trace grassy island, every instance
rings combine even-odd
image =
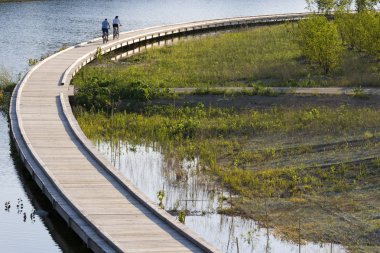
[[[246,28],[203,38],[180,42],[174,46],[153,49],[119,62],[115,62],[106,57],[84,68],[72,81],[78,90],[74,99],[76,116],[84,132],[91,139],[125,141],[136,144],[158,144],[167,156],[191,159],[198,158],[201,172],[231,191],[233,197],[225,198],[231,207],[217,210],[221,213],[255,218],[264,226],[273,227],[280,236],[290,240],[298,240],[297,225],[300,220],[302,227],[302,239],[313,241],[340,243],[355,252],[375,252],[380,250],[380,156],[380,98],[374,95],[365,96],[360,93],[360,86],[380,87],[380,62],[376,56],[364,51],[343,47],[339,62],[331,68],[320,68],[317,63],[306,57],[297,39],[297,23],[272,26]],[[312,87],[340,86],[358,87],[357,96],[273,94],[264,89],[268,86]],[[256,93],[218,93],[176,94],[173,88],[194,87],[205,89],[215,87],[257,87]]]

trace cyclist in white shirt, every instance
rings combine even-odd
[[[120,25],[121,27],[121,24],[117,15],[113,20],[113,29],[117,28],[118,30]]]

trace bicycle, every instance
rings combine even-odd
[[[113,41],[116,37],[118,40],[119,36],[119,27],[113,27]]]
[[[103,36],[102,34],[103,44],[104,44],[108,42],[108,35],[109,37],[108,28],[107,31],[104,31],[103,29]]]

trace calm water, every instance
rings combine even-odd
[[[116,15],[120,16],[123,26],[122,31],[158,25],[206,19],[251,15],[283,13],[304,11],[304,0],[193,0],[189,1],[177,0],[132,0],[128,1],[114,0],[51,0],[20,3],[6,3],[0,4],[0,31],[2,35],[0,41],[0,68],[10,72],[14,78],[28,69],[27,63],[29,58],[39,58],[43,55],[54,52],[64,44],[73,45],[99,36],[99,29],[100,21],[106,17],[111,18]],[[7,122],[4,117],[0,115],[0,206],[0,252],[79,252],[84,250],[71,233],[53,213],[44,218],[37,216],[30,220],[30,213],[35,209],[49,209],[49,205],[27,175],[22,167],[16,165],[11,156]],[[211,213],[217,203],[213,201],[207,203],[211,207],[199,209],[199,205],[206,205],[205,201],[199,201],[192,210],[206,210]],[[229,240],[220,236],[219,240],[228,243],[228,248],[233,251],[235,243],[231,235]],[[164,190],[173,190],[173,196],[182,196],[182,191],[177,187],[172,187]],[[216,235],[214,228],[204,224],[204,233]],[[153,161],[161,161],[158,154],[150,152],[149,154],[140,153],[150,159],[152,154],[158,157]],[[196,198],[209,198],[207,188],[201,193]],[[188,224],[193,220],[197,220],[199,216],[189,216],[187,220]],[[9,200],[12,207],[7,212],[4,205]],[[164,204],[171,207],[175,205],[166,198]],[[224,218],[224,226],[230,226],[229,218]],[[248,221],[240,221],[236,219],[232,222],[241,224]],[[201,219],[195,224],[201,225],[205,220]],[[243,236],[239,239],[239,246],[244,240]],[[19,199],[22,199],[23,208],[20,207]],[[220,218],[212,214],[213,219]],[[188,207],[195,204],[188,202]],[[24,222],[24,212],[27,217]]]
[[[50,0],[20,3],[8,3],[0,4],[0,33],[7,35],[0,38],[0,65],[15,75],[27,69],[27,62],[29,58],[40,58],[42,54],[54,52],[64,44],[72,45],[81,42],[100,36],[99,28],[101,20],[119,15],[123,26],[121,30],[123,31],[151,26],[197,20],[227,17],[294,12],[304,12],[305,0],[186,0],[131,0],[127,1],[113,0]]]
[[[42,194],[19,160],[12,154],[8,125],[5,116],[0,113],[0,134],[1,138],[0,145],[0,244],[0,252],[67,252],[87,252],[82,243],[67,227],[63,220],[58,217],[56,213],[52,212],[49,202]],[[10,202],[10,208],[6,208],[5,203]],[[38,214],[31,215],[36,210]]]
[[[295,252],[299,251],[298,245],[274,237],[271,230],[260,228],[255,221],[238,217],[233,217],[217,214],[217,208],[228,206],[222,199],[230,197],[229,193],[224,191],[213,184],[198,171],[197,160],[191,161],[179,161],[170,157],[164,157],[158,148],[151,146],[132,146],[122,142],[115,143],[98,141],[96,146],[109,160],[115,166],[147,196],[154,202],[158,203],[157,192],[163,190],[165,194],[163,202],[164,208],[178,216],[178,211],[188,211],[185,221],[186,225],[222,251],[230,253],[237,252],[259,252],[274,253]],[[344,248],[338,245],[307,243],[301,246],[302,252],[316,253],[323,252],[345,253]]]

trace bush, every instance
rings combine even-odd
[[[161,90],[158,88],[139,81],[136,81],[126,84],[121,83],[115,80],[106,79],[100,79],[94,76],[91,80],[87,80],[82,83],[76,91],[74,99],[75,104],[80,105],[88,109],[104,109],[108,110],[115,107],[120,101],[127,99],[135,101],[147,101],[161,95],[165,95],[171,91],[165,90]]]
[[[349,47],[368,54],[370,55],[380,57],[380,15],[373,11],[361,11],[360,13],[354,14],[348,14],[346,13],[337,15],[337,22],[341,36],[345,44]]]
[[[325,74],[327,74],[338,66],[341,60],[343,49],[342,42],[338,32],[337,26],[333,22],[329,22],[325,16],[314,16],[310,18],[300,21],[296,35],[296,39],[298,42],[303,54],[308,60],[310,62],[317,65]]]

